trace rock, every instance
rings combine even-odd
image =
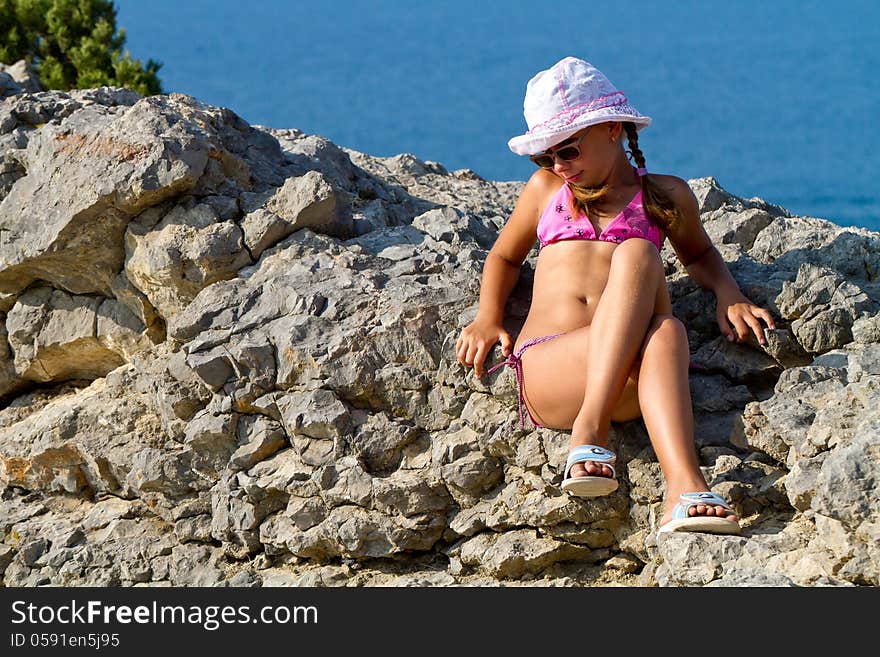
[[[792,283],[785,283],[779,299],[779,307],[785,319],[792,319],[792,329],[799,342],[808,353],[823,353],[845,345],[853,340],[852,327],[856,320],[876,315],[878,305],[856,284],[845,280],[841,275],[826,267],[820,267],[804,262],[799,268],[796,280]]]
[[[18,88],[17,93],[37,93],[45,90],[44,86],[26,60],[20,60],[12,65],[5,65],[0,62],[0,73],[4,73],[12,79]]]
[[[37,278],[77,294],[96,292],[111,296],[110,282],[122,265],[126,255],[121,238],[130,219],[145,209],[198,187],[226,189],[228,185],[250,186],[249,156],[244,156],[240,136],[234,136],[226,125],[220,130],[208,128],[211,124],[234,123],[220,110],[212,110],[190,97],[177,95],[144,98],[119,112],[99,102],[84,104],[58,122],[50,121],[31,135],[26,148],[27,174],[19,179],[0,204],[0,224],[5,228],[3,258],[0,262],[0,288],[7,292],[19,292]],[[177,120],[182,110],[190,117],[186,123]],[[58,198],[67,198],[66,204],[58,205]]]
[[[73,446],[66,445],[58,448],[49,448],[31,457],[14,457],[2,458],[2,469],[0,469],[0,481],[7,485],[26,487],[30,489],[40,489],[77,494],[89,492],[89,482],[84,469],[86,462],[84,455]]]
[[[714,177],[703,177],[688,182],[697,199],[699,208],[701,214],[706,214],[718,209],[734,198],[723,189]]]
[[[216,567],[217,555],[210,548],[188,544],[184,544],[174,548],[171,553],[170,580],[173,586],[218,586],[223,579],[223,573]]]
[[[250,588],[259,587],[262,581],[259,575],[246,571],[242,571],[230,578],[227,583],[229,587],[239,587]]]
[[[242,229],[233,222],[217,222],[212,218],[204,218],[194,207],[189,213],[178,206],[157,225],[148,229],[135,223],[130,224],[125,231],[125,275],[134,287],[142,292],[163,318],[170,319],[188,305],[200,290],[219,280],[230,278],[241,268],[253,262],[244,246]]]
[[[392,516],[398,514],[408,517],[431,512],[445,513],[452,505],[451,496],[441,482],[428,477],[425,473],[399,470],[387,477],[375,478],[372,483],[372,506],[378,510]]]
[[[133,517],[132,502],[116,498],[109,498],[95,504],[87,514],[83,522],[83,528],[90,531],[105,528],[112,520],[119,518],[129,518]]]
[[[0,71],[0,98],[6,98],[14,95],[23,93],[24,91],[23,87],[8,73],[4,71]]]
[[[11,546],[5,545],[0,545],[0,577],[4,574],[7,568],[12,561],[16,553]]]
[[[619,490],[589,502],[563,494],[558,487],[569,441],[566,431],[517,426],[514,372],[475,382],[455,357],[456,338],[477,313],[482,267],[524,184],[488,181],[469,170],[454,171],[408,154],[379,158],[337,146],[318,135],[249,125],[233,112],[178,94],[143,97],[121,88],[40,92],[21,68],[0,70],[0,366],[0,568],[5,586],[381,586],[515,585],[808,586],[878,585],[877,438],[880,427],[880,238],[876,233],[790,213],[761,199],[739,199],[710,178],[690,180],[706,230],[748,299],[770,310],[777,324],[763,347],[752,338],[732,345],[719,336],[713,295],[690,279],[670,244],[661,252],[674,312],[686,326],[694,365],[690,377],[697,455],[710,487],[730,500],[745,525],[743,537],[655,534],[665,495],[665,480],[642,421],[615,423],[609,445],[618,452]],[[504,325],[515,335],[528,311],[537,253],[531,250],[509,299]]]
[[[625,553],[623,553],[613,557],[605,562],[605,567],[611,569],[629,573],[637,572],[642,568],[643,564],[640,560],[633,556]]]
[[[714,587],[791,587],[796,586],[790,578],[780,573],[768,573],[760,568],[736,570],[710,582],[707,586]]]
[[[49,548],[49,543],[44,539],[39,539],[23,545],[19,551],[19,554],[23,562],[26,566],[33,567],[39,559]]]
[[[588,560],[591,549],[537,536],[533,530],[523,529],[505,532],[500,534],[486,533],[479,534],[465,541],[460,548],[460,559],[463,564],[479,568],[498,578],[507,579],[519,578],[526,574],[535,574],[560,561],[579,560]]]
[[[22,294],[7,315],[6,327],[9,334],[9,343],[15,354],[15,368],[18,375],[27,380],[42,382],[70,379],[92,379],[104,376],[123,363],[126,356],[151,345],[151,341],[139,339],[145,327],[122,306],[113,301],[100,302],[96,297],[69,294],[46,287],[35,287]]]
[[[258,258],[266,248],[278,242],[297,230],[307,227],[315,231],[340,237],[351,237],[353,228],[351,219],[345,211],[345,201],[319,171],[309,171],[302,175],[288,178],[273,196],[259,204],[243,221],[245,240],[251,254]]]
[[[705,368],[722,372],[729,380],[754,382],[774,377],[781,372],[780,364],[772,357],[748,346],[729,342],[725,339],[718,337],[698,350],[692,358]]]
[[[380,475],[399,467],[403,450],[406,446],[412,444],[419,432],[412,425],[397,421],[386,413],[380,412],[368,416],[365,421],[357,426],[357,430],[350,440],[355,454],[366,470],[372,474]]]
[[[182,543],[190,541],[206,542],[210,542],[212,538],[212,520],[209,514],[195,516],[184,518],[176,522],[174,528],[174,532],[177,539]]]
[[[720,210],[708,214],[705,227],[708,235],[714,244],[737,244],[745,250],[751,249],[759,232],[768,226],[773,220],[769,213],[761,209],[751,209],[740,212],[727,212]]]
[[[231,468],[246,470],[270,456],[289,443],[281,424],[260,416],[254,417],[250,416],[238,423],[239,447],[230,455],[229,464]]]
[[[195,474],[190,470],[190,465],[185,458],[179,458],[186,455],[183,451],[172,454],[151,448],[146,448],[136,453],[133,459],[132,467],[126,479],[126,485],[132,489],[141,493],[152,492],[157,492],[173,496],[178,496],[193,490]]]

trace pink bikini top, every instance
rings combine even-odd
[[[541,248],[557,241],[570,240],[587,240],[620,243],[628,239],[637,237],[646,239],[655,244],[659,251],[663,248],[660,228],[645,213],[642,202],[642,193],[640,189],[630,202],[602,231],[601,235],[597,236],[590,220],[582,213],[577,217],[572,216],[572,204],[573,196],[567,181],[554,196],[540,218],[537,229],[537,234]]]

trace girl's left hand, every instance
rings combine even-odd
[[[745,342],[748,338],[749,330],[753,331],[760,345],[766,345],[763,329],[759,319],[764,319],[769,329],[776,329],[773,318],[769,311],[754,304],[741,293],[728,296],[719,296],[717,299],[716,318],[722,334],[730,341]]]

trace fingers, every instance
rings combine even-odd
[[[478,355],[479,351],[477,343],[473,342],[470,342],[463,345],[462,349],[463,355],[459,358],[459,362],[468,367],[474,366],[476,373]]]
[[[728,320],[732,328],[727,334],[727,338],[730,342],[734,341],[742,342],[748,333],[748,327],[739,314],[734,314],[733,317]]]
[[[476,353],[473,360],[474,364],[475,376],[480,379],[483,375],[483,366],[486,356],[488,350],[484,342],[477,347]]]
[[[456,356],[457,362],[468,367],[474,366],[479,354],[479,340],[473,336],[470,336],[466,327],[456,342]]]
[[[486,339],[479,334],[470,334],[466,328],[456,342],[456,356],[457,362],[468,367],[473,366],[475,378],[481,378],[485,372],[484,365],[495,343],[499,340],[505,357],[509,356],[512,352],[513,343],[509,334],[505,332],[499,333],[495,339]]]
[[[483,367],[489,348],[485,343],[472,342],[467,344],[463,344],[458,353],[458,362],[469,367],[473,365],[476,379],[482,377],[484,371]]]
[[[461,364],[468,366],[472,364],[472,361],[469,361],[468,356],[468,352],[470,348],[470,343],[463,343],[459,350],[459,354],[458,359]]]
[[[737,337],[737,332],[733,325],[733,319],[728,319],[726,308],[719,305],[716,312],[716,319],[722,335],[729,341],[734,341]]]
[[[505,357],[509,356],[512,351],[513,344],[510,336],[506,332],[500,336],[500,343],[502,348],[502,352]]]
[[[467,358],[470,347],[470,342],[463,340],[463,338],[459,338],[456,354],[457,360],[460,364],[468,366],[472,365],[472,359]]]
[[[741,304],[736,304],[728,308],[726,317],[721,312],[717,318],[722,332],[729,341],[745,342],[749,337],[749,333],[753,333],[756,339],[762,346],[766,346],[767,342],[764,333],[764,328],[760,320],[763,319],[770,330],[776,328],[772,315],[765,309],[753,305]],[[732,331],[727,327],[732,326]]]
[[[766,343],[763,332],[763,328],[759,320],[752,315],[745,315],[745,321],[752,330],[761,345],[765,345]],[[749,333],[747,329],[746,334]]]
[[[769,329],[774,330],[776,329],[775,323],[772,316],[770,312],[765,309],[761,308],[757,308],[752,312],[765,320]]]

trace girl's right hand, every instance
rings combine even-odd
[[[463,329],[461,334],[456,343],[457,361],[462,364],[474,367],[476,378],[481,378],[484,372],[484,363],[496,342],[500,341],[503,354],[506,358],[512,351],[513,342],[509,334],[500,323],[481,321],[477,319]]]

